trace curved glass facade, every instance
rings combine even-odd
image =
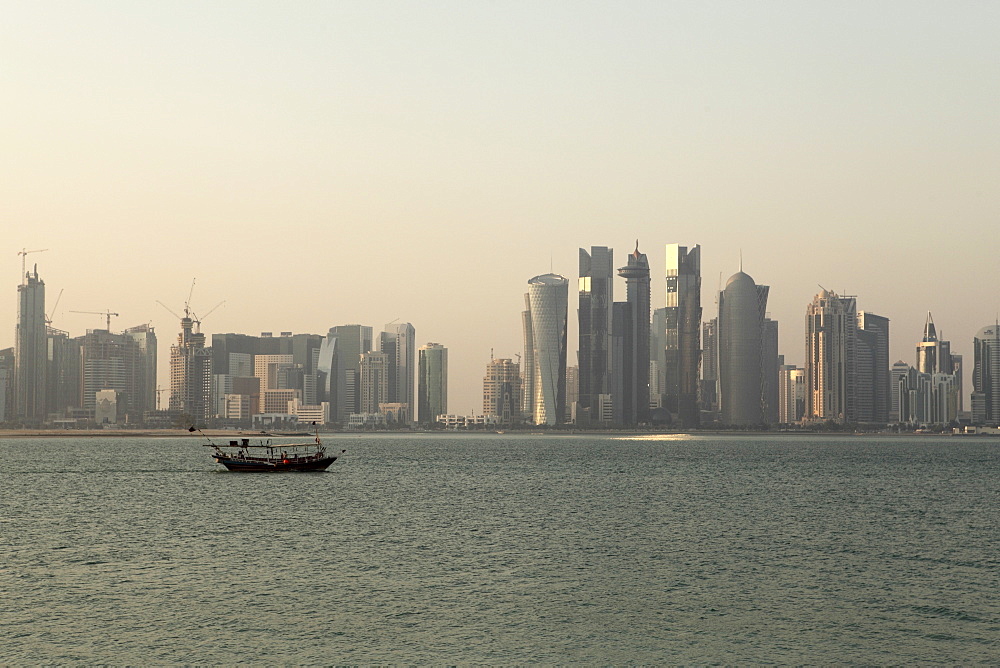
[[[533,371],[532,421],[536,424],[556,425],[564,421],[567,334],[568,285],[567,278],[554,274],[543,274],[529,280],[527,317],[530,321],[531,349],[526,351],[526,356],[530,355]]]
[[[719,298],[719,311],[718,332],[721,418],[725,424],[743,426],[754,426],[765,423],[763,407],[763,347],[764,319],[768,290],[767,286],[758,286],[749,275],[739,272],[730,278]]]

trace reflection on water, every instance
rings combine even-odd
[[[663,441],[667,442],[680,441],[687,441],[692,440],[697,437],[690,434],[644,434],[620,436],[611,437],[610,440],[621,441]]]

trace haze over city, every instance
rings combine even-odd
[[[701,244],[705,319],[714,316],[714,291],[740,267],[771,290],[768,311],[780,324],[780,351],[790,363],[802,364],[804,310],[820,286],[858,297],[858,307],[891,318],[891,359],[911,362],[928,310],[954,351],[970,359],[972,337],[1000,311],[995,279],[1000,141],[1000,59],[995,38],[1000,9],[988,3],[845,3],[834,5],[714,3],[547,3],[541,6],[446,3],[401,6],[393,3],[280,5],[234,3],[147,5],[108,2],[6,5],[0,52],[0,102],[4,109],[0,179],[9,307],[0,311],[0,347],[12,346],[21,248],[49,250],[27,256],[46,283],[50,305],[64,288],[52,324],[74,334],[105,326],[102,317],[71,312],[114,310],[113,331],[151,321],[160,337],[160,385],[167,385],[167,353],[179,324],[156,300],[180,312],[195,277],[194,312],[225,302],[201,326],[205,333],[280,331],[323,334],[333,324],[413,322],[418,342],[438,341],[449,348],[449,409],[464,414],[480,407],[483,369],[491,354],[509,358],[522,350],[520,313],[527,280],[550,269],[575,281],[578,247],[613,246],[619,267],[638,239],[651,264],[653,308],[664,305],[664,244]],[[575,298],[570,291],[570,364],[575,360]]]

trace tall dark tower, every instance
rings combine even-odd
[[[579,391],[579,406],[590,411],[590,420],[601,420],[601,395],[611,395],[612,352],[611,347],[613,296],[613,251],[606,247],[591,247],[590,253],[583,249],[579,249],[579,369],[578,373]]]
[[[46,416],[47,339],[45,315],[45,283],[39,279],[36,265],[33,272],[26,272],[22,277],[22,284],[18,286],[19,309],[16,330],[15,375],[16,415],[26,423],[40,423]]]
[[[718,340],[720,404],[722,422],[727,425],[749,427],[766,423],[765,409],[764,352],[766,303],[769,290],[768,286],[757,285],[752,278],[741,270],[729,279],[725,288],[719,295]]]
[[[628,256],[628,265],[618,269],[618,274],[626,279],[626,289],[630,323],[628,339],[625,343],[621,373],[622,381],[621,413],[624,424],[632,425],[649,422],[650,314],[650,270],[646,255],[639,252],[637,240],[635,251]]]
[[[666,408],[675,415],[681,427],[697,427],[701,421],[697,402],[701,351],[700,346],[700,335],[702,311],[700,300],[700,244],[690,249],[676,244],[667,244],[666,251],[665,366],[664,400]]]

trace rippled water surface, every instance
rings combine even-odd
[[[194,439],[0,439],[0,663],[503,663],[988,663],[1000,662],[1000,442],[987,439],[925,439],[713,437],[631,441],[604,437],[492,435],[447,437],[332,437],[328,442],[349,451],[324,474],[241,474],[222,471]]]

